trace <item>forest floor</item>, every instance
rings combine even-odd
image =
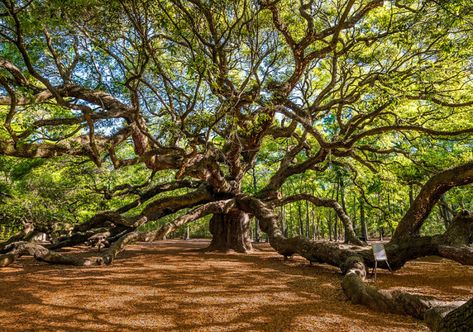
[[[84,268],[57,266],[36,262],[30,257],[26,257],[6,268],[0,269],[0,331],[143,331],[395,331],[429,331],[422,322],[407,317],[380,313],[347,302],[340,287],[341,277],[337,268],[326,265],[309,265],[307,261],[298,257],[285,261],[266,244],[258,244],[254,253],[248,254],[201,253],[195,250],[209,244],[206,240],[170,240],[153,243],[142,243],[131,246],[110,266]],[[429,257],[408,263],[403,269],[392,274],[380,270],[376,286],[385,289],[399,289],[447,300],[465,300],[473,296],[473,268],[435,257]]]

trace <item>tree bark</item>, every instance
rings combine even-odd
[[[213,237],[211,243],[207,249],[207,251],[226,251],[233,250],[237,252],[245,253],[252,250],[251,240],[249,235],[250,219],[248,214],[238,209],[231,209],[228,213],[222,214],[214,214],[210,221],[209,226],[210,231]]]
[[[469,245],[469,244],[473,243],[473,213],[465,211],[455,217],[450,223],[444,235],[446,245],[455,246]]]
[[[307,200],[305,206],[306,212],[306,228],[305,230],[306,234],[306,238],[310,239],[310,226],[309,209],[309,205]]]
[[[338,242],[339,238],[338,229],[338,218],[336,214],[334,221],[334,226],[333,230],[335,242]],[[336,195],[336,199],[335,199],[338,203],[339,199],[339,183],[337,183]]]
[[[414,236],[417,234],[425,220],[434,206],[443,194],[453,187],[465,185],[473,182],[473,161],[460,166],[446,170],[435,175],[428,180],[422,188],[420,192],[400,222],[393,236],[393,240],[398,241],[403,237]]]
[[[303,236],[304,235],[303,224],[301,208],[301,206],[300,202],[297,203],[298,219],[298,234],[299,236]]]
[[[439,315],[441,319],[428,319],[428,315],[426,318],[426,321],[432,330],[438,332],[465,332],[473,330],[473,298],[469,300],[469,301],[453,310],[451,310],[444,312]]]
[[[37,244],[26,242],[17,242],[9,245],[11,249],[8,253],[0,256],[0,267],[8,266],[20,257],[24,255],[31,255],[37,260],[53,264],[69,265],[82,266],[99,265],[103,263],[103,260],[99,258],[84,258],[70,254],[68,255],[57,253]]]

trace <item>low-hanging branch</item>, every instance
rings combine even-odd
[[[152,241],[165,239],[167,235],[188,223],[193,222],[201,218],[210,214],[222,214],[227,213],[234,207],[235,203],[235,199],[227,199],[229,200],[218,201],[207,203],[192,210],[177,218],[171,222],[167,223],[157,230],[152,232],[145,233],[139,236],[145,241]]]
[[[429,214],[433,207],[438,201],[443,194],[452,188],[473,183],[473,161],[470,161],[459,166],[446,170],[435,175],[428,180],[425,184],[409,209],[399,223],[393,236],[393,240],[399,240],[407,236],[412,236],[416,234]]]
[[[330,199],[324,199],[320,198],[307,194],[299,194],[287,197],[286,197],[276,202],[276,205],[279,206],[294,202],[305,200],[310,202],[316,206],[323,207],[328,207],[334,209],[341,221],[344,227],[346,241],[349,243],[362,246],[363,242],[359,240],[355,233],[353,228],[353,224],[351,219],[346,213],[343,208],[336,200]]]

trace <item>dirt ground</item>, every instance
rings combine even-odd
[[[243,331],[429,331],[422,322],[402,316],[383,314],[347,302],[340,288],[340,277],[338,269],[325,265],[310,266],[303,258],[295,258],[286,262],[266,244],[258,244],[255,252],[249,255],[198,252],[194,249],[205,247],[208,243],[204,240],[179,241],[170,240],[147,244],[133,245],[110,266],[82,268],[46,265],[27,257],[8,267],[0,270],[0,331]],[[392,274],[382,271],[378,275],[377,286],[387,289],[397,288],[445,299],[466,300],[473,295],[473,267],[467,267],[439,258],[430,257],[408,263],[406,267]]]

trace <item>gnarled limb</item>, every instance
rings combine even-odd
[[[284,205],[293,202],[301,200],[306,200],[317,206],[333,208],[342,222],[345,232],[345,237],[348,242],[349,243],[362,246],[364,244],[356,235],[353,228],[353,224],[350,217],[346,213],[343,208],[336,200],[330,199],[323,199],[307,194],[300,194],[287,197],[279,201],[276,205]]]
[[[438,311],[430,310],[434,314],[430,315],[428,311],[425,318],[430,328],[434,331],[439,332],[464,331],[471,331],[473,328],[473,298],[461,306],[455,307],[442,308],[443,310]]]
[[[212,200],[212,196],[209,192],[205,186],[200,188],[195,191],[182,195],[163,198],[149,204],[143,211],[141,215],[146,217],[150,220],[156,220],[165,216],[176,212],[180,210],[185,208],[189,208],[201,204],[206,203],[211,200]]]
[[[102,264],[102,262],[106,264],[111,264],[118,254],[122,252],[128,244],[135,241],[140,238],[139,237],[139,233],[137,232],[131,232],[126,234],[121,237],[109,247],[109,249],[98,259]]]
[[[0,256],[0,267],[8,266],[20,257],[24,255],[31,255],[37,260],[54,264],[69,265],[81,266],[100,265],[102,261],[92,258],[84,258],[73,255],[66,255],[58,253],[48,249],[41,245],[27,242],[16,242],[9,246],[10,251],[6,254]]]
[[[48,246],[47,245],[47,249],[54,250],[65,247],[77,245],[85,242],[92,236],[98,233],[104,232],[108,230],[108,228],[103,227],[101,228],[96,228],[88,230],[84,232],[76,232],[71,234],[71,236],[64,237],[59,239],[59,241]]]
[[[473,161],[465,164],[446,170],[435,175],[428,180],[423,187],[413,203],[400,222],[393,236],[393,241],[398,241],[402,238],[416,235],[425,220],[436,203],[440,198],[442,194],[446,192],[453,187],[465,185],[473,182]]]
[[[180,217],[171,222],[164,225],[159,229],[155,231],[146,233],[141,235],[141,238],[147,241],[163,240],[168,234],[174,231],[178,228],[190,222],[195,221],[207,215],[211,214],[224,213],[228,213],[230,209],[234,206],[235,202],[232,198],[227,200],[217,201],[208,203],[194,209]]]
[[[8,253],[0,256],[0,267],[8,266],[20,257],[24,255],[30,255],[40,261],[55,264],[67,265],[84,266],[111,264],[117,255],[123,251],[127,245],[139,238],[139,232],[129,232],[122,236],[110,246],[108,250],[98,257],[84,258],[75,255],[58,253],[41,245],[27,242],[17,242],[9,245],[8,248],[9,249]]]
[[[152,203],[145,209],[145,213],[134,217],[124,217],[117,212],[111,211],[99,212],[86,223],[76,226],[72,235],[68,237],[61,238],[59,242],[51,245],[48,248],[24,242],[16,242],[22,244],[17,246],[7,245],[1,250],[6,254],[0,256],[0,266],[6,266],[10,264],[22,255],[32,253],[40,260],[51,263],[75,265],[86,265],[106,263],[110,264],[119,253],[124,250],[125,246],[129,243],[138,239],[141,235],[135,230],[140,226],[148,221],[148,215],[156,219],[173,213],[182,209],[194,206],[211,199],[211,196],[204,186],[196,191],[180,196],[169,197],[158,200]],[[109,249],[100,257],[95,260],[87,260],[81,259],[71,256],[67,256],[54,252],[53,249],[58,249],[67,246],[72,246],[84,243],[96,234],[107,232],[107,242],[112,242]],[[209,213],[221,211],[218,207],[220,203],[216,201],[216,204],[205,206],[195,212],[190,219],[199,217]],[[190,221],[184,216],[178,222],[178,224]],[[171,187],[166,184],[164,190]]]
[[[54,245],[53,248],[58,248],[67,245],[75,245],[83,242],[90,237],[83,233],[91,229],[104,227],[108,224],[119,226],[112,236],[114,236],[121,232],[126,228],[133,230],[150,220],[155,220],[178,211],[182,209],[192,207],[210,200],[211,196],[204,186],[194,191],[183,195],[167,197],[157,200],[146,207],[141,215],[130,217],[124,217],[120,214],[140,204],[136,201],[127,205],[125,209],[121,208],[116,211],[109,211],[99,212],[85,223],[76,226],[73,231],[73,235],[69,238],[63,239],[61,244]],[[163,191],[173,190],[185,186],[192,186],[196,183],[187,181],[182,181],[157,186],[144,193],[143,198],[148,201],[155,195]]]
[[[460,246],[467,245],[473,243],[473,213],[467,211],[463,211],[463,212],[457,215],[451,222],[446,231],[443,235],[444,244],[451,246]]]
[[[469,323],[460,322],[458,326],[471,326],[471,303],[462,307],[460,302],[450,303],[444,303],[431,298],[423,297],[399,291],[382,291],[365,283],[366,268],[374,266],[374,260],[371,248],[367,249],[362,247],[337,245],[332,243],[313,242],[303,238],[285,238],[277,224],[277,217],[265,203],[255,198],[242,196],[237,199],[237,206],[243,210],[252,212],[260,221],[261,230],[268,234],[271,246],[284,256],[288,256],[297,253],[309,260],[338,266],[345,275],[342,282],[342,288],[351,302],[365,305],[375,310],[400,314],[405,314],[437,324],[445,324],[451,328],[455,323],[447,325],[446,320],[449,314],[443,318],[438,318],[440,314],[453,310],[450,319],[458,321],[460,316]],[[469,222],[465,222],[465,218],[457,218],[444,235],[428,237],[415,237],[403,238],[399,241],[386,244],[386,251],[391,267],[395,269],[402,267],[407,261],[420,257],[430,255],[438,255],[452,259],[464,264],[473,264],[473,248],[468,246],[464,242],[462,247],[445,246],[444,243],[451,243],[452,234],[468,233],[468,237],[463,237],[463,241],[469,241]],[[444,328],[442,332],[449,330]]]
[[[269,205],[256,198],[242,195],[237,198],[237,206],[242,210],[253,214],[260,222],[260,227],[262,231],[267,233],[269,237],[269,241],[272,247],[281,254],[285,256],[290,256],[296,253],[309,260],[309,261],[327,263],[335,266],[342,267],[344,263],[349,256],[360,256],[363,260],[365,265],[369,267],[374,267],[374,259],[371,247],[366,247],[343,245],[334,243],[316,242],[306,239],[298,237],[286,238],[280,229],[277,222],[278,218]],[[439,251],[439,247],[448,243],[445,237],[441,235],[436,236],[412,237],[402,239],[402,241],[387,243],[385,247],[390,264],[392,269],[400,269],[407,261],[422,257],[432,255],[440,255]],[[379,268],[388,268],[386,265],[381,263]],[[458,227],[455,220],[451,227]],[[452,255],[447,258],[456,259],[456,255]],[[450,229],[445,234],[450,234]]]
[[[199,187],[202,183],[199,181],[181,180],[178,181],[160,184],[156,185],[149,189],[139,194],[139,198],[132,202],[116,210],[119,213],[123,213],[128,211],[151,199],[152,198],[161,193],[171,191],[182,188],[191,188],[195,189]]]
[[[84,232],[90,229],[104,227],[108,222],[109,226],[111,224],[118,226],[122,226],[130,228],[134,228],[143,221],[135,217],[129,218],[124,217],[118,213],[114,211],[101,211],[96,214],[86,223],[80,224],[73,228],[73,232]]]
[[[458,262],[464,265],[473,265],[473,246],[464,246],[458,247],[439,245],[438,250],[439,256],[453,260]]]
[[[10,237],[7,241],[0,243],[0,253],[4,253],[6,248],[12,243],[16,242],[25,241],[25,238],[31,236],[31,235],[34,231],[34,226],[31,224],[26,224],[24,225],[24,229]]]
[[[451,302],[438,301],[430,297],[415,295],[397,290],[393,291],[380,290],[364,282],[365,268],[362,258],[358,256],[351,256],[347,261],[347,272],[343,278],[342,283],[342,288],[345,294],[352,303],[364,305],[374,310],[391,313],[407,315],[423,320],[435,331],[469,331],[469,329],[461,329],[467,326],[471,329],[473,321],[472,300],[465,304],[461,301]]]

